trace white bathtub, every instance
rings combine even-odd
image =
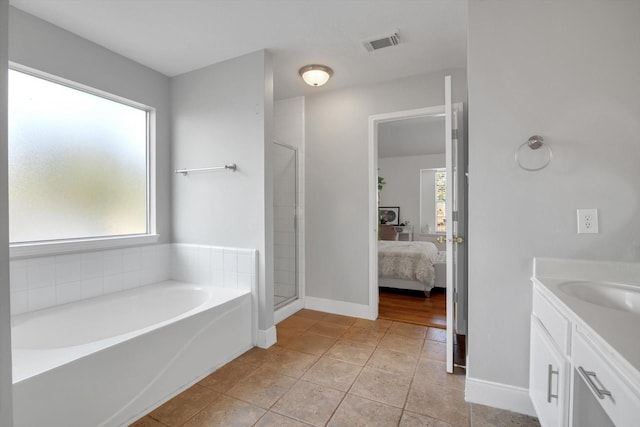
[[[61,427],[116,426],[128,423],[253,346],[251,294],[248,290],[218,288],[173,281],[169,281],[12,317],[14,396],[15,427],[31,427],[36,426]]]

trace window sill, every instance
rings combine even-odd
[[[59,242],[46,242],[32,243],[10,244],[10,258],[21,258],[41,256],[46,256],[78,252],[113,249],[134,246],[157,243],[160,236],[156,234],[150,234],[146,235],[122,236],[118,237],[74,240]]]

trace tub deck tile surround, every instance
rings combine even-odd
[[[278,344],[268,349],[253,348],[130,426],[134,427],[229,426],[392,426],[473,427],[510,426],[532,427],[540,425],[536,418],[464,402],[464,370],[458,370],[452,375],[446,374],[442,349],[443,335],[437,330],[385,320],[370,321],[329,314],[304,309],[278,324]],[[185,415],[202,408],[185,421]],[[164,414],[174,414],[172,419]]]
[[[204,285],[250,290],[256,281],[257,251],[253,249],[222,247],[175,243],[171,244],[158,244],[122,249],[102,250],[73,254],[15,259],[10,261],[11,314],[15,315],[117,292],[171,279]]]

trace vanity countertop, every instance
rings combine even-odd
[[[538,289],[578,326],[580,330],[599,343],[601,348],[627,376],[630,381],[636,385],[640,384],[640,315],[632,312],[612,308],[589,302],[563,291],[562,287],[569,282],[581,281],[599,283],[619,283],[640,288],[640,263],[633,263],[535,258],[534,263],[533,281],[538,285]]]

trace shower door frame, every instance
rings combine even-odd
[[[298,190],[299,187],[298,182],[299,180],[298,149],[291,145],[273,141],[273,144],[293,151],[294,159],[294,212],[293,216],[294,220],[294,260],[295,264],[294,281],[296,295],[285,300],[280,303],[274,305],[275,323],[279,322],[278,317],[286,318],[289,314],[287,312],[291,310],[298,311],[301,307],[296,307],[301,304],[303,305],[299,274],[299,245],[298,218],[299,199]],[[274,278],[274,298],[275,296],[275,276]],[[275,271],[275,259],[274,261],[274,273]]]

